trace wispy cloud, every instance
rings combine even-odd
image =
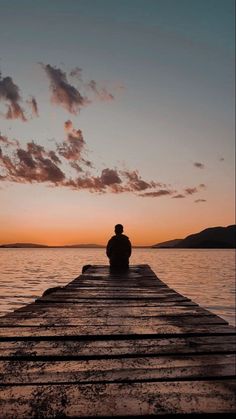
[[[4,180],[20,183],[45,182],[49,182],[55,185],[59,185],[65,179],[65,175],[50,157],[50,154],[42,146],[38,145],[33,142],[29,142],[26,149],[18,147],[16,148],[10,157],[5,154],[4,155],[1,149],[0,158],[0,165],[5,172],[4,175]]]
[[[27,120],[24,113],[24,109],[22,108],[20,103],[22,99],[21,100],[20,90],[18,86],[13,82],[12,78],[8,76],[3,78],[0,72],[0,101],[2,101],[6,103],[7,109],[5,116],[8,119],[19,119],[23,121]]]
[[[6,136],[1,135],[1,132],[0,135],[0,143],[1,141],[4,145],[5,146],[7,147],[12,146],[19,146],[19,141],[14,139],[13,140],[9,140]]]
[[[79,80],[80,81],[82,81],[82,70],[81,68],[77,66],[78,67],[73,68],[70,72],[69,74],[70,76],[75,78]]]
[[[114,100],[114,95],[108,91],[106,87],[100,86],[99,86],[97,82],[93,80],[92,80],[88,83],[88,87],[90,88],[97,98],[98,98],[102,101],[109,101]]]
[[[152,181],[150,182],[144,181],[139,174],[138,170],[131,171],[127,170],[121,172],[123,176],[127,179],[127,184],[131,191],[142,191],[147,189],[154,188],[161,186],[161,184],[157,182]]]
[[[142,178],[137,170],[121,170],[117,168],[106,167],[99,172],[94,166],[92,162],[84,157],[86,145],[81,129],[75,129],[71,121],[67,120],[64,125],[66,137],[61,143],[55,142],[55,149],[48,150],[44,147],[32,141],[27,143],[25,148],[19,145],[19,142],[15,140],[9,140],[6,136],[0,135],[0,141],[5,152],[0,147],[0,180],[21,183],[46,183],[56,187],[61,186],[70,188],[74,190],[87,190],[93,193],[112,193],[116,194],[125,193],[133,193],[139,197],[152,198],[157,198],[165,196],[176,199],[181,199],[196,193],[201,189],[206,188],[205,184],[200,184],[199,187],[191,187],[185,188],[185,194],[179,193],[169,185],[152,180],[148,181]],[[206,202],[202,198],[194,202]],[[10,148],[10,156],[8,152]]]
[[[181,194],[177,194],[177,195],[171,197],[175,199],[179,199],[186,198],[186,195]]]
[[[70,71],[69,75],[73,78],[79,82],[80,87],[84,89],[87,93],[88,94],[93,93],[94,97],[98,99],[105,102],[114,100],[114,94],[109,91],[108,88],[107,83],[104,83],[98,82],[92,79],[92,80],[87,81],[83,79],[82,74],[82,70],[80,67],[76,67]],[[122,84],[116,85],[113,84],[113,90],[120,90],[125,88]],[[90,104],[92,101],[90,97],[90,99]]]
[[[187,195],[191,195],[198,192],[198,191],[197,187],[189,187],[185,188],[185,191]]]
[[[170,191],[159,188],[165,184],[153,181],[147,181],[143,179],[137,170],[120,170],[116,168],[107,167],[98,174],[94,174],[95,169],[93,163],[84,157],[85,149],[86,144],[81,130],[74,128],[71,121],[67,120],[64,125],[66,137],[64,141],[60,143],[55,142],[55,150],[48,150],[33,141],[27,143],[25,148],[19,145],[19,142],[9,140],[6,136],[1,136],[0,139],[6,151],[1,150],[0,155],[0,166],[3,171],[0,179],[20,183],[40,183],[45,182],[52,185],[68,187],[75,190],[87,190],[91,192],[104,193],[115,193],[115,194],[127,192],[136,194],[144,190],[150,191],[138,196],[151,196],[155,197],[170,194]],[[7,154],[10,147],[10,155]],[[69,169],[73,169],[72,175]]]
[[[171,195],[172,193],[172,191],[163,189],[161,189],[157,191],[146,192],[141,194],[139,194],[139,196],[144,197],[160,197],[168,195]]]
[[[199,162],[194,162],[194,165],[196,168],[203,169],[205,168],[205,165],[203,163]]]
[[[206,202],[206,199],[198,199],[193,202],[197,203]]]
[[[70,188],[74,190],[87,190],[94,193],[112,193],[116,194],[125,193],[132,193],[140,197],[151,198],[157,198],[165,196],[176,199],[182,199],[198,192],[206,187],[205,184],[201,184],[197,187],[188,187],[184,189],[185,194],[179,193],[170,185],[154,180],[145,180],[140,174],[138,170],[113,168],[108,166],[100,171],[94,166],[93,162],[86,158],[86,143],[83,136],[82,130],[74,128],[71,120],[67,120],[64,124],[65,139],[61,142],[54,141],[54,148],[47,149],[43,146],[33,141],[27,143],[23,148],[17,140],[10,140],[6,136],[0,135],[0,142],[3,146],[0,150],[0,166],[1,170],[0,177],[1,181],[7,180],[12,182],[23,183],[47,183],[52,186],[61,186]],[[204,202],[201,200],[196,202]]]
[[[65,159],[74,161],[80,159],[85,143],[82,132],[80,129],[77,130],[73,128],[73,123],[69,120],[65,122],[64,127],[66,134],[67,139],[63,143],[58,145],[58,153],[65,158]]]
[[[82,77],[82,70],[80,67],[76,67],[67,73],[54,65],[39,63],[48,77],[50,84],[51,98],[50,96],[51,102],[62,107],[72,114],[77,115],[81,110],[83,108],[97,99],[104,102],[114,100],[114,94],[110,92],[106,84],[108,83],[101,83],[93,80],[84,81]],[[28,118],[22,105],[22,99],[19,88],[10,76],[3,77],[0,71],[0,101],[4,103],[6,107],[6,112],[3,114],[6,119],[19,119],[25,122],[29,119]],[[35,97],[31,95],[31,98],[25,101],[23,104],[30,108],[32,117],[38,117],[39,115],[38,103]],[[79,83],[79,88],[73,85],[68,79],[68,77],[77,80]],[[121,84],[114,86],[114,90],[120,90],[125,87]]]
[[[30,106],[32,111],[32,115],[37,117],[39,116],[38,105],[36,100],[35,97],[31,97],[27,102],[29,106]]]
[[[73,114],[77,114],[80,112],[81,108],[88,104],[88,99],[80,93],[78,89],[77,89],[71,84],[68,81],[66,73],[61,70],[61,69],[54,67],[49,64],[41,64],[47,75],[50,81],[51,97],[51,102],[64,107],[68,111]]]

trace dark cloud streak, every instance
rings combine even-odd
[[[21,100],[20,91],[18,86],[13,82],[12,78],[8,76],[3,78],[2,77],[1,72],[0,74],[0,100],[6,102],[7,106],[7,111],[5,115],[6,119],[20,119],[25,122],[27,120],[25,116],[24,111],[20,104]]]
[[[83,107],[89,103],[88,99],[81,94],[77,89],[68,82],[67,77],[65,72],[58,68],[54,67],[49,64],[41,64],[45,71],[50,81],[51,99],[52,103],[63,106],[66,110],[75,115],[79,113],[82,107]]]
[[[203,169],[205,168],[205,165],[203,163],[199,162],[195,162],[194,165],[196,168]]]
[[[197,203],[206,202],[206,200],[204,199],[198,199],[193,202]]]

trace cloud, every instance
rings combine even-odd
[[[19,147],[19,143],[11,142],[2,136],[0,137],[5,148],[12,147],[13,151],[10,156],[6,156],[0,147],[0,166],[3,170],[0,180],[6,180],[19,183],[39,183],[46,182],[55,186],[59,186],[68,187],[75,190],[87,190],[91,192],[102,193],[113,193],[117,194],[125,192],[134,193],[156,188],[161,183],[152,181],[148,182],[142,179],[137,170],[129,171],[130,170],[123,171],[113,168],[107,167],[100,172],[100,175],[94,175],[92,171],[93,169],[91,162],[83,158],[81,154],[84,146],[84,142],[81,131],[73,128],[71,121],[66,121],[65,127],[67,138],[62,144],[57,144],[57,150],[61,157],[60,159],[55,150],[48,150],[33,141],[27,143],[25,148]],[[149,197],[157,197],[165,195],[170,195],[172,192],[166,189],[161,189],[140,194],[138,196]],[[68,168],[71,167],[76,171],[76,175],[68,177]],[[61,163],[67,174],[60,167]]]
[[[7,107],[7,111],[5,115],[6,119],[22,119],[20,120],[25,121],[27,120],[24,114],[24,111],[20,104],[21,100],[20,91],[18,86],[13,82],[12,78],[8,76],[3,78],[2,77],[2,76],[0,72],[0,100],[6,102]]]
[[[108,91],[106,87],[100,87],[96,81],[92,80],[88,83],[88,87],[95,93],[96,97],[100,99],[102,101],[109,101],[114,100],[114,95],[109,92]]]
[[[185,195],[192,195],[199,192],[200,188],[201,190],[204,189],[202,190],[206,189],[206,185],[204,183],[200,183],[198,187],[188,187],[184,189],[185,193],[187,194]]]
[[[140,173],[136,170],[132,171],[126,170],[121,172],[123,176],[125,176],[128,180],[128,185],[132,191],[142,191],[150,188],[154,188],[162,186],[162,184],[158,182],[150,181],[152,182],[147,182],[143,180],[139,174]]]
[[[107,168],[102,170],[101,179],[102,184],[106,186],[110,186],[116,184],[121,184],[122,182],[122,181],[118,174],[116,170]]]
[[[14,182],[15,166],[7,155],[4,155],[2,150],[0,147],[0,164],[5,171],[7,173],[3,176],[1,176],[1,179],[4,180],[12,180],[12,176]]]
[[[83,81],[82,76],[82,70],[80,67],[76,67],[69,72],[68,74],[57,67],[49,64],[39,63],[44,70],[50,82],[51,102],[62,107],[72,114],[77,115],[82,108],[93,102],[97,98],[103,102],[114,100],[114,95],[110,92],[106,86],[94,80],[87,81]],[[0,72],[0,101],[4,102],[6,106],[6,111],[4,115],[5,119],[19,119],[25,122],[27,119],[25,112],[21,104],[22,100],[19,87],[14,83],[11,77],[2,77]],[[39,115],[38,104],[36,98],[33,96],[25,102],[30,108],[32,117],[38,117]],[[79,82],[79,89],[72,84],[67,77],[76,78]],[[120,90],[124,87],[120,84],[117,86],[113,85],[113,90]],[[87,95],[87,94],[93,96],[90,100]]]
[[[204,199],[198,199],[194,201],[195,203],[206,202],[206,200]]]
[[[79,129],[77,130],[73,128],[72,122],[69,120],[65,122],[64,127],[66,134],[66,140],[62,144],[58,145],[58,153],[65,158],[65,159],[74,161],[79,160],[81,159],[81,155],[83,151],[85,144],[85,140],[84,142],[82,131]]]
[[[19,146],[19,142],[16,140],[10,140],[5,136],[1,135],[1,132],[0,134],[0,143],[1,141],[4,145],[5,146],[7,147],[12,146]]]
[[[44,182],[49,182],[58,185],[65,179],[65,175],[55,162],[56,158],[56,154],[47,151],[41,146],[33,142],[29,142],[26,149],[19,147],[15,147],[14,151],[10,157],[4,154],[1,149],[0,158],[0,165],[5,173],[4,180],[20,183],[30,183],[35,182],[39,183]],[[53,159],[49,157],[50,155],[54,158]]]
[[[220,157],[219,160],[221,162],[222,162],[226,159],[224,157]]]
[[[100,100],[105,102],[114,100],[114,95],[110,92],[108,90],[106,86],[103,86],[99,83],[94,80],[93,79],[88,82],[84,82],[82,76],[82,70],[80,67],[76,67],[70,71],[69,75],[79,81],[81,87],[83,87],[87,92],[91,91],[95,96],[97,98]],[[121,85],[114,87],[116,90],[120,90],[125,87]],[[90,102],[91,104],[91,99]]]
[[[198,191],[197,187],[191,187],[193,188],[189,187],[184,189],[186,190],[185,191],[187,195],[191,195],[198,192]]]
[[[77,89],[68,82],[67,77],[65,72],[58,68],[54,67],[49,64],[45,65],[41,64],[45,71],[50,81],[51,97],[51,102],[64,107],[68,111],[73,114],[78,114],[83,107],[89,103],[88,99],[81,94]]]
[[[181,199],[186,197],[186,196],[182,194],[178,194],[174,196],[172,196],[172,198],[177,199]]]
[[[13,103],[10,105],[8,105],[8,109],[6,115],[6,119],[20,119],[25,122],[26,120],[27,122],[26,116],[25,118],[24,112],[20,105],[17,103]]]
[[[36,162],[33,158],[29,151],[26,151],[20,148],[21,149],[18,149],[16,153],[18,158],[19,158],[20,165],[25,166],[28,168],[34,169],[36,166]]]
[[[168,189],[166,184],[151,180],[147,181],[143,179],[137,170],[121,170],[117,168],[105,167],[98,175],[96,169],[91,161],[84,157],[86,144],[81,130],[74,128],[71,119],[64,122],[65,140],[60,143],[55,141],[56,150],[51,149],[49,150],[34,141],[27,142],[25,147],[20,146],[18,141],[14,140],[12,141],[1,134],[0,139],[3,149],[0,149],[0,166],[3,172],[0,179],[20,183],[40,183],[44,182],[58,187],[59,186],[67,187],[76,190],[87,190],[91,192],[102,193],[112,193],[117,194],[127,192],[137,194],[141,197],[157,197],[174,194],[176,191]],[[9,155],[5,152],[11,151]]]
[[[199,162],[195,162],[194,165],[194,166],[198,168],[203,169],[205,168],[205,165],[203,163]]]
[[[142,194],[139,194],[139,196],[144,197],[159,197],[169,195],[173,194],[172,193],[171,191],[163,189],[162,189],[158,191],[156,191],[146,192]]]
[[[48,157],[55,163],[61,163],[61,161],[57,155],[56,155],[55,151],[51,150],[48,152]]]
[[[32,156],[39,158],[44,157],[42,156],[46,154],[44,147],[35,143],[35,142],[32,141],[27,143],[27,149],[30,154],[32,154]]]
[[[32,98],[27,101],[28,104],[31,108],[33,116],[34,116],[38,117],[39,115],[38,109],[38,105],[36,100],[35,97],[30,97]]]
[[[81,68],[77,66],[78,67],[76,67],[70,71],[69,75],[72,77],[74,77],[81,81],[82,81],[82,70]]]

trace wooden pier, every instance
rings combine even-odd
[[[170,414],[184,417],[195,414],[232,415],[236,412],[235,391],[235,329],[225,321],[170,288],[157,277],[148,265],[131,266],[127,274],[110,274],[108,266],[93,266],[66,286],[49,291],[32,303],[0,318],[0,419],[72,417],[158,416]]]

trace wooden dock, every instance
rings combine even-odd
[[[171,289],[157,277],[148,265],[131,266],[127,275],[110,274],[108,266],[92,266],[81,275],[63,288],[53,289],[32,303],[0,318],[0,419],[72,417],[157,416],[170,414],[184,417],[195,414],[232,415],[236,412],[235,391],[235,329],[224,320]]]

